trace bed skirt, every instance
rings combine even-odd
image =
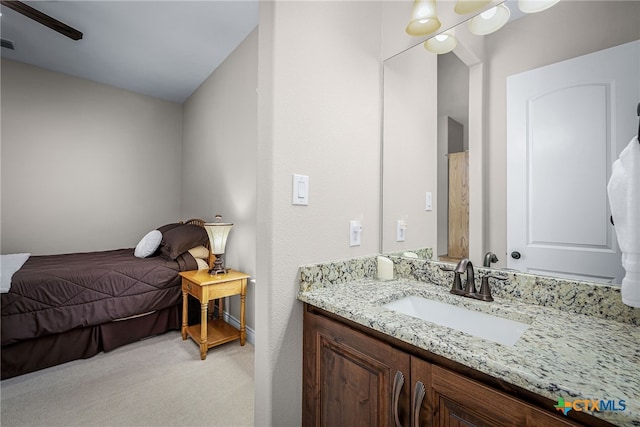
[[[175,305],[165,309],[153,312],[146,315],[96,326],[74,329],[64,333],[46,336],[9,345],[1,348],[1,379],[5,379],[79,359],[90,358],[103,351],[109,351],[144,338],[161,334],[170,330],[179,330],[181,326],[181,305]]]

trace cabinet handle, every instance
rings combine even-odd
[[[412,404],[412,415],[413,413],[412,427],[419,427],[420,421],[420,412],[423,400],[426,394],[426,390],[424,385],[421,381],[417,381],[415,386],[414,397]]]
[[[392,392],[393,396],[393,402],[392,400],[393,411],[396,427],[402,427],[402,424],[400,423],[399,416],[398,412],[399,398],[404,382],[404,376],[400,371],[396,371]]]

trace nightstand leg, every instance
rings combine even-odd
[[[201,329],[200,346],[201,360],[205,360],[207,353],[207,328],[208,324],[207,313],[208,303],[201,303]]]
[[[240,327],[240,341],[241,347],[245,345],[246,338],[245,315],[246,288],[246,278],[242,282],[240,299],[241,299]]]
[[[182,312],[182,325],[181,330],[182,340],[186,340],[187,338],[188,316],[187,309],[188,311],[188,295],[187,293],[183,291],[182,293],[183,297]]]

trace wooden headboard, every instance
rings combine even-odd
[[[190,220],[183,222],[186,224],[199,225],[197,226],[204,227],[205,221],[201,219],[190,219]]]

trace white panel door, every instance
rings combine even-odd
[[[508,267],[526,272],[593,281],[620,283],[624,274],[614,229],[611,223],[606,186],[611,174],[611,166],[638,129],[636,108],[640,98],[640,40],[512,76],[507,79],[507,231]]]

